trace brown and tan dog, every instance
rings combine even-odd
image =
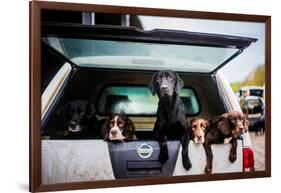
[[[199,144],[203,144],[205,140],[205,133],[208,126],[208,121],[202,118],[193,118],[190,122],[190,130],[192,133],[192,138],[194,142],[194,143]]]
[[[105,122],[103,125],[102,129],[102,133],[104,140],[109,141],[121,141],[119,142],[126,141],[132,141],[137,139],[135,135],[135,127],[131,119],[128,118],[126,114],[121,113],[121,114],[110,115],[108,119],[107,118]]]
[[[227,142],[228,140],[231,145],[232,145],[230,150],[229,159],[232,164],[237,158],[237,140],[240,135],[248,131],[248,127],[249,123],[245,115],[241,112],[236,111],[232,111],[216,117],[212,118],[208,121],[208,128],[206,129],[204,147],[206,152],[207,160],[207,164],[205,169],[205,173],[209,173],[208,174],[212,172],[212,166],[213,156],[211,148],[211,144],[222,144]]]

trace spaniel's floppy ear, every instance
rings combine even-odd
[[[244,131],[246,134],[247,130],[248,132],[249,122],[245,114],[243,114],[243,119]]]
[[[197,119],[198,118],[194,118],[190,120],[189,125],[187,122],[187,125],[191,132],[192,130],[192,125]]]
[[[196,122],[196,118],[194,118],[189,121],[191,122],[187,122],[186,126],[187,124],[187,128],[189,128],[188,131],[189,136],[191,136],[193,140],[195,136],[194,135],[194,130],[192,129],[192,125],[194,122],[195,120]]]
[[[155,72],[152,77],[150,82],[149,82],[148,86],[153,96],[154,95],[156,94],[156,87],[155,83],[156,85],[156,80],[155,79],[157,75],[157,72]]]
[[[184,86],[184,82],[176,72],[175,73],[176,77],[175,92],[178,93],[179,93],[179,92]]]
[[[218,124],[218,126],[217,124],[219,130],[220,130],[223,135],[225,135],[225,136],[230,134],[231,132],[230,126],[228,121],[227,118],[228,117],[222,117],[222,118]]]
[[[109,124],[110,118],[107,118],[105,122],[102,127],[101,132],[102,135],[104,140],[106,141],[109,140],[109,129],[110,131]]]
[[[206,131],[209,127],[209,121],[208,120],[204,120],[204,125]]]
[[[132,120],[127,117],[126,122],[126,126],[124,131],[124,135],[126,139],[126,141],[130,141],[137,140],[136,136],[135,135],[135,127],[132,121]]]

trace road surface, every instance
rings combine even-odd
[[[256,135],[255,132],[250,132],[250,135],[253,147],[254,152],[255,164],[255,170],[258,171],[265,170],[265,135]]]

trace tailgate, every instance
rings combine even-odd
[[[71,182],[87,181],[108,180],[126,178],[144,177],[188,175],[203,174],[206,162],[206,158],[204,149],[202,145],[197,145],[190,141],[189,154],[192,163],[192,167],[188,172],[182,167],[181,148],[179,141],[168,141],[169,159],[164,165],[158,162],[159,146],[158,142],[151,140],[137,141],[125,143],[108,143],[102,140],[42,140],[42,183],[47,184]],[[213,155],[213,173],[239,172],[243,172],[242,140],[238,140],[237,159],[234,163],[230,163],[228,159],[230,144],[218,145],[212,145]]]
[[[243,142],[242,140],[238,140],[237,149],[237,160],[233,163],[230,162],[228,158],[231,146],[231,144],[215,144],[211,146],[213,154],[213,169],[212,173],[223,173],[242,172],[243,170],[243,148],[242,144]],[[204,171],[206,163],[206,156],[205,151],[202,145],[194,144],[193,141],[190,141],[189,150],[189,156],[192,164],[192,168],[188,171],[185,170],[182,165],[182,161],[181,154],[178,154],[178,156],[176,166],[173,174],[174,176],[183,175],[189,175],[204,174]],[[180,147],[180,151],[181,153],[181,149]]]
[[[137,141],[125,143],[109,143],[109,148],[110,156],[115,178],[119,179],[120,178],[150,177],[161,176],[172,176],[177,161],[180,144],[180,141],[168,141],[169,160],[165,164],[161,164],[158,160],[158,156],[160,151],[159,143],[157,141],[149,140]]]

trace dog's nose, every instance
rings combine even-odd
[[[168,85],[161,85],[161,89],[163,90],[167,90],[168,89]]]
[[[198,138],[199,140],[202,139],[202,135],[199,135]]]
[[[244,133],[244,127],[239,127],[239,131],[242,133]]]
[[[114,136],[118,135],[117,134],[117,131],[115,130],[111,130],[111,134]]]
[[[71,121],[73,122],[70,122],[69,126],[72,128],[75,128],[77,124],[75,121]]]

